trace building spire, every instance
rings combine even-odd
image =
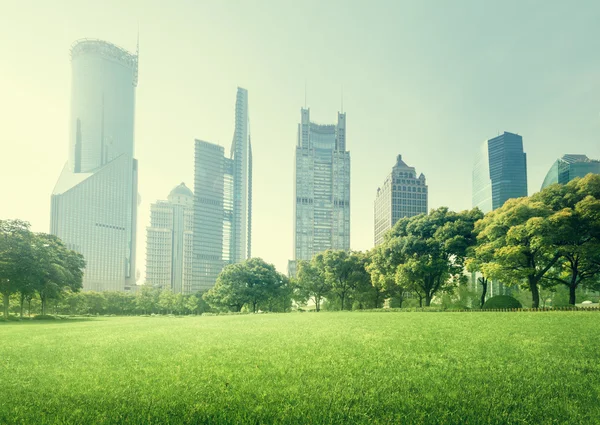
[[[307,82],[305,78],[304,96],[305,100],[304,98],[304,107],[306,110],[307,106]]]

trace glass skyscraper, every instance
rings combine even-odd
[[[399,219],[405,217],[410,217],[428,212],[428,188],[425,177],[421,172],[418,178],[414,167],[410,167],[402,160],[402,156],[398,154],[396,164],[393,166],[392,171],[386,178],[382,186],[378,188],[374,205],[374,238],[375,246],[383,242],[385,233],[392,228]]]
[[[486,213],[500,207],[509,199],[527,196],[527,178],[526,155],[523,150],[523,141],[521,135],[505,132],[503,134],[484,142],[474,164],[472,186],[472,206],[477,207]]]
[[[208,289],[214,285],[219,274],[226,264],[241,262],[250,257],[251,253],[252,189],[252,160],[248,108],[248,94],[246,89],[238,88],[236,107],[234,136],[229,158],[225,157],[225,152],[222,146],[199,140],[195,140],[194,225],[193,266],[193,276],[192,292]]]
[[[350,250],[350,154],[346,149],[346,113],[338,113],[337,125],[321,125],[310,121],[310,110],[302,108],[301,113],[301,121],[298,127],[298,137],[295,156],[294,243],[294,257],[290,265],[290,274],[294,274],[296,260],[310,260],[314,254],[330,249],[343,250]]]
[[[87,263],[83,279],[83,290],[102,291],[106,290],[121,291],[130,289],[135,283],[137,191],[137,161],[134,157],[134,125],[135,95],[138,79],[138,56],[105,41],[84,39],[74,43],[71,49],[71,65],[72,69],[69,158],[55,186],[51,199],[51,233],[61,238],[69,248],[83,254]]]
[[[170,289],[175,293],[191,293],[192,289],[193,225],[193,192],[182,182],[170,192],[167,201],[159,201],[151,205],[151,223],[147,230],[146,263],[146,278],[145,283],[160,288]]]
[[[578,177],[581,178],[590,173],[596,174],[600,174],[600,161],[589,159],[586,155],[566,154],[557,160],[550,168],[543,182],[541,189],[556,183],[565,184]]]

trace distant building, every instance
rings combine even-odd
[[[195,140],[194,222],[193,269],[194,277],[192,287],[192,292],[208,289],[214,285],[219,274],[226,264],[242,262],[251,256],[252,191],[252,160],[248,108],[248,91],[238,87],[236,106],[234,137],[229,159],[225,157],[225,151],[222,146],[199,140]]]
[[[393,166],[392,171],[386,178],[382,186],[378,188],[374,205],[374,232],[375,246],[383,242],[385,233],[392,228],[399,219],[405,217],[410,217],[428,212],[428,188],[425,177],[422,173],[417,177],[415,168],[409,166],[402,160],[402,156],[398,154],[396,164]]]
[[[500,207],[509,199],[527,196],[527,178],[526,155],[523,150],[523,141],[521,135],[505,132],[503,134],[484,142],[474,164],[472,186],[472,206],[477,207],[486,213]]]
[[[146,284],[161,288],[170,289],[175,293],[183,293],[187,294],[192,292],[193,230],[193,192],[182,183],[171,191],[166,201],[159,201],[151,205],[151,216],[150,225],[147,229],[146,264]]]
[[[289,272],[294,273],[296,260],[310,260],[314,254],[330,249],[349,250],[350,246],[350,154],[346,149],[346,113],[338,113],[338,124],[322,125],[310,121],[310,110],[302,108],[295,154],[294,249],[294,257],[289,266]]]
[[[70,119],[69,158],[54,188],[51,199],[51,217],[50,232],[63,240],[67,247],[80,253],[85,257],[86,267],[83,279],[83,289],[97,291],[126,291],[135,287],[136,273],[136,233],[138,169],[137,161],[134,157],[134,127],[135,95],[138,79],[138,56],[105,41],[84,39],[76,42],[71,49],[71,66],[72,70]]]
[[[586,155],[566,154],[557,160],[550,168],[543,182],[541,189],[556,183],[565,184],[578,177],[581,178],[590,173],[596,174],[600,174],[600,161],[589,159]]]

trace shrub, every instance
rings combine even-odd
[[[50,315],[35,315],[33,318],[33,320],[57,320],[57,317]]]
[[[510,296],[506,295],[499,295],[490,298],[483,304],[483,309],[505,309],[522,308],[522,304],[516,299]]]

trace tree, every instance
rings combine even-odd
[[[348,252],[341,250],[328,250],[322,253],[322,259],[320,259],[314,264],[319,272],[324,278],[330,289],[330,293],[339,299],[342,311],[347,307],[346,301],[361,281],[368,281],[369,276],[365,268],[366,264],[366,258],[363,253],[353,252]]]
[[[67,249],[59,238],[53,235],[41,233],[35,234],[33,249],[33,255],[35,266],[32,271],[33,286],[38,294],[42,304],[42,315],[46,314],[47,301],[50,299],[56,299],[65,291],[69,290],[73,292],[79,291],[82,287],[82,282],[85,265],[85,261],[82,255],[73,251]]]
[[[28,279],[30,268],[34,265],[31,253],[31,243],[33,236],[29,229],[29,223],[19,220],[0,220],[0,292],[3,297],[4,318],[8,318],[9,311],[10,295],[25,288],[29,284]]]
[[[161,289],[158,299],[158,305],[166,314],[171,314],[175,305],[175,296],[170,289]]]
[[[551,207],[554,213],[548,217],[550,233],[547,239],[560,258],[544,277],[547,284],[564,284],[569,290],[569,304],[574,305],[576,301],[576,291],[583,283],[593,288],[598,288],[598,277],[600,270],[600,175],[590,174],[582,179],[575,179],[564,185],[553,185],[534,195],[531,199],[540,201]]]
[[[550,206],[542,202],[528,198],[509,199],[501,208],[489,213],[477,223],[476,230],[479,243],[475,249],[477,257],[490,259],[486,266],[486,272],[489,277],[502,279],[513,285],[519,285],[525,282],[526,287],[530,290],[532,297],[532,308],[539,308],[539,286],[543,278],[557,262],[561,256],[552,245],[552,237],[553,227],[547,218],[553,213]]]
[[[306,261],[299,261],[298,264],[297,278],[296,282],[299,298],[305,300],[312,299],[315,304],[316,311],[319,312],[321,308],[321,303],[324,297],[330,292],[331,288],[322,272],[323,270],[322,264],[323,256],[322,254],[317,254],[310,262]]]
[[[432,211],[427,215],[423,214],[418,216],[402,219],[398,221],[388,236],[388,242],[395,253],[396,261],[395,280],[398,285],[403,286],[416,293],[420,301],[420,306],[425,300],[425,306],[429,306],[434,296],[441,291],[452,289],[456,284],[462,274],[466,257],[470,248],[476,243],[476,236],[474,232],[475,223],[484,215],[477,209],[456,213],[443,207]]]
[[[291,295],[286,277],[276,271],[275,267],[259,258],[251,258],[242,263],[229,265],[225,267],[218,277],[215,286],[205,293],[203,297],[210,305],[216,308],[226,308],[239,312],[247,304],[248,309],[255,313],[262,309],[273,311],[282,300],[289,304]]]
[[[135,300],[137,308],[145,314],[151,313],[157,308],[158,304],[159,291],[155,288],[148,284],[143,284],[136,294],[136,300]]]

